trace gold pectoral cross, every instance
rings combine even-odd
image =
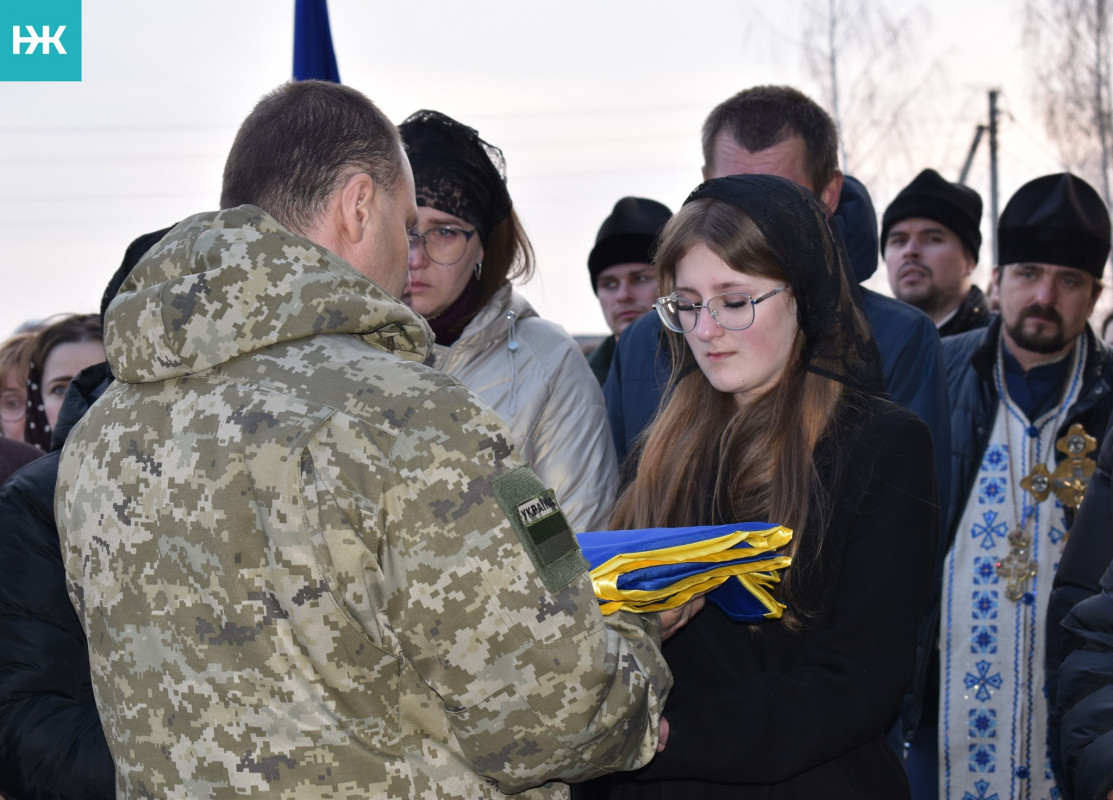
[[[1008,534],[1009,554],[1004,558],[996,562],[996,572],[998,577],[1006,581],[1005,596],[1014,602],[1022,599],[1027,587],[1027,581],[1037,574],[1037,563],[1029,557],[1030,538],[1023,528],[1018,528]]]
[[[1074,509],[1079,507],[1083,499],[1088,484],[1096,466],[1094,460],[1086,457],[1097,448],[1097,440],[1087,433],[1081,424],[1075,423],[1056,444],[1058,450],[1067,456],[1058,466],[1051,477],[1051,488],[1064,506]]]
[[[1052,476],[1047,469],[1046,465],[1038,463],[1027,476],[1020,481],[1020,486],[1032,494],[1035,498],[1037,502],[1043,502],[1048,496],[1051,490],[1052,484]]]

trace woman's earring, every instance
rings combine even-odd
[[[482,272],[482,261],[478,261],[475,265],[473,270],[476,281],[480,280]]]

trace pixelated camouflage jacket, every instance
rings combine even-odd
[[[218,798],[495,797],[536,786],[525,797],[561,796],[569,782],[647,762],[655,750],[658,717],[671,679],[656,644],[656,624],[625,615],[601,619],[580,554],[533,473],[520,465],[503,422],[451,377],[424,366],[430,335],[425,322],[332,254],[284,229],[256,207],[247,206],[185,220],[140,262],[108,312],[105,344],[117,381],[72,432],[61,460],[56,510],[71,596],[88,634],[94,689],[116,766],[119,797]]]

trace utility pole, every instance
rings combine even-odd
[[[989,93],[989,123],[990,173],[990,206],[992,259],[994,267],[998,266],[998,239],[997,232],[998,210],[998,148],[997,141],[998,123],[997,100],[999,92],[993,88]]]
[[[979,124],[960,174],[958,182],[965,185],[975,155],[983,134],[989,131],[990,185],[991,248],[994,266],[997,266],[998,247],[997,238],[998,196],[998,154],[997,139],[998,123],[997,102],[998,90],[989,90],[989,116],[988,125]]]
[[[958,180],[959,184],[966,184],[969,172],[981,138],[987,129],[986,125],[979,124],[976,128],[976,132]]]

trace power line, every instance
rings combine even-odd
[[[0,127],[0,136],[6,135],[79,134],[83,135],[91,133],[118,133],[163,132],[232,131],[238,130],[238,123],[231,123],[219,125],[215,124],[193,125],[183,124],[163,125],[150,125],[146,124],[134,125],[72,126],[47,126],[20,128],[8,128]]]

